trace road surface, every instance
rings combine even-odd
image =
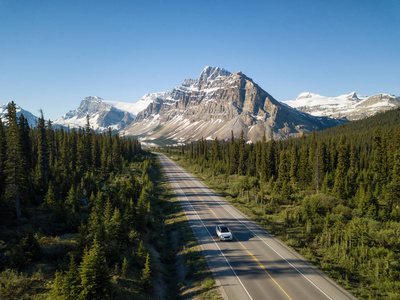
[[[207,187],[200,181],[164,155],[157,153],[167,175],[176,196],[179,200],[212,272],[222,296],[227,299],[321,299],[357,299],[333,282],[320,271],[308,263],[299,255],[271,236],[263,229]],[[234,236],[232,241],[219,241],[216,235],[215,227],[219,222],[229,226]]]

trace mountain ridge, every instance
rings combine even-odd
[[[206,66],[197,79],[185,79],[181,85],[169,91],[158,95],[148,107],[137,115],[136,119],[125,129],[128,135],[138,136],[143,141],[152,141],[160,139],[168,139],[177,143],[185,143],[191,140],[203,138],[209,139],[218,138],[229,138],[232,132],[238,138],[243,130],[246,140],[255,141],[261,139],[265,132],[270,137],[271,131],[275,138],[286,138],[314,130],[336,125],[343,122],[324,117],[317,118],[298,111],[278,101],[265,91],[250,78],[241,72],[231,73],[221,68]]]
[[[400,98],[393,95],[385,94],[378,94],[370,96],[362,96],[358,95],[354,92],[347,94],[334,97],[327,97],[312,93],[306,92],[304,93],[300,93],[297,98],[293,100],[283,101],[283,103],[303,112],[316,116],[325,116],[333,118],[344,118],[350,121],[357,120],[383,112],[400,106]]]

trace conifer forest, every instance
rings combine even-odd
[[[400,299],[400,110],[396,109],[367,119],[352,122],[297,138],[276,141],[271,137],[266,137],[254,144],[245,142],[244,138],[225,140],[219,140],[194,142],[187,146],[166,149],[180,164],[196,174],[211,187],[286,243],[298,251],[360,299]]]
[[[106,132],[101,134],[91,130],[89,117],[85,128],[66,130],[53,128],[51,122],[45,122],[42,112],[36,127],[30,128],[24,116],[16,117],[15,104],[10,102],[5,120],[0,120],[0,299],[175,299],[185,285],[207,282],[209,289],[191,288],[200,294],[214,294],[211,275],[203,271],[205,263],[196,247],[194,238],[189,234],[177,202],[165,201],[171,198],[160,174],[159,166],[149,152],[143,151],[138,140]],[[186,270],[182,276],[176,276],[177,252],[181,254],[179,264],[184,265]],[[175,243],[171,242],[171,234],[177,239]]]

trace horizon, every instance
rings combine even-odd
[[[166,2],[162,1],[140,2],[123,0],[110,3],[106,1],[64,2],[43,1],[39,2],[0,0],[0,41],[3,46],[0,50],[2,70],[0,74],[0,103],[14,102],[24,109],[36,115],[41,108],[46,119],[54,121],[68,112],[77,108],[84,97],[97,96],[110,101],[135,103],[145,94],[165,91],[180,85],[185,78],[196,78],[203,68],[208,65],[223,68],[233,73],[240,70],[279,101],[293,100],[301,93],[308,92],[334,98],[355,91],[361,95],[371,95],[383,93],[400,96],[399,76],[400,62],[397,55],[400,51],[400,2],[393,0],[381,2],[372,1],[332,2],[310,0],[301,2],[251,1],[243,5],[242,1],[191,3],[183,1]]]

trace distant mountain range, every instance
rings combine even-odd
[[[90,96],[84,98],[78,108],[67,113],[63,116],[55,121],[54,124],[56,125],[73,128],[81,127],[85,127],[87,120],[87,115],[89,115],[90,126],[97,131],[106,131],[109,127],[114,131],[122,130],[128,125],[132,123],[135,118],[137,113],[144,109],[151,103],[151,99],[141,99],[136,103],[130,103],[111,101],[105,100],[99,97],[94,97]]]
[[[163,145],[167,144],[186,143],[192,140],[221,138],[226,139],[231,137],[231,131],[238,138],[243,130],[245,139],[254,142],[261,139],[264,131],[268,139],[272,131],[274,138],[280,139],[299,135],[303,133],[335,126],[346,121],[359,119],[400,106],[400,98],[386,94],[380,94],[369,97],[357,95],[355,92],[337,97],[327,97],[309,93],[301,93],[296,99],[280,102],[276,100],[242,72],[231,73],[221,68],[206,66],[197,79],[185,79],[181,85],[169,91],[146,94],[136,103],[110,101],[94,96],[85,97],[78,108],[67,113],[52,123],[53,125],[74,128],[86,126],[86,116],[89,115],[91,127],[97,131],[104,131],[110,128],[114,131],[137,137],[145,144]],[[29,112],[18,107],[18,114],[23,113],[28,120],[31,126],[35,126],[38,118]],[[6,105],[0,106],[0,116],[4,121]]]
[[[333,118],[344,118],[351,121],[360,119],[374,115],[378,113],[392,109],[400,106],[400,98],[389,94],[379,94],[368,97],[357,95],[354,91],[352,93],[335,97],[327,97],[311,93],[302,93],[294,100],[285,101],[284,103],[300,111],[311,114],[315,116],[325,116]]]

